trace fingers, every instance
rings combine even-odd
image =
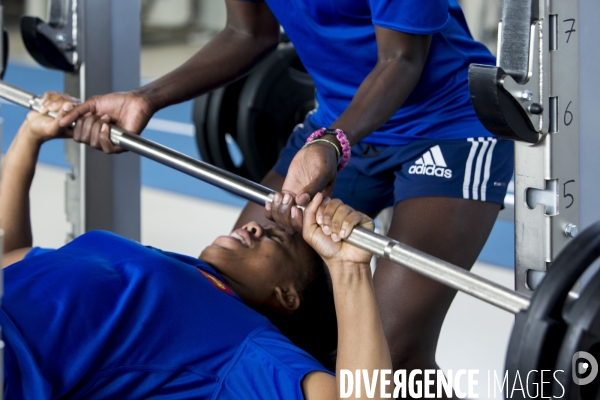
[[[323,200],[323,196],[321,193],[317,193],[311,202],[306,207],[303,214],[303,223],[302,234],[305,241],[314,248],[316,247],[314,243],[315,239],[315,233],[320,230],[319,226],[316,220],[316,215],[317,211]]]
[[[57,103],[61,104],[66,103],[80,104],[79,100],[68,95],[64,93],[56,92],[45,92],[43,96],[40,99],[40,103],[43,107],[47,107],[53,103]]]
[[[302,231],[302,212],[297,207],[291,194],[287,193],[282,193],[276,192],[272,202],[267,204],[265,208],[265,216],[275,222],[289,234]]]
[[[33,111],[27,114],[27,118],[29,131],[38,139],[44,142],[53,138],[66,137],[70,137],[72,134],[71,130],[59,127],[58,120],[45,115],[49,112],[56,114],[57,119],[63,116],[74,107],[73,103],[69,102],[62,102],[63,100],[61,97],[60,101],[55,101],[48,103],[46,107],[42,107],[38,112]]]
[[[338,199],[334,199],[332,200],[327,198],[322,204],[317,213],[317,221],[321,220],[321,225],[323,232],[327,235],[331,235],[331,237],[334,242],[338,242],[339,240],[338,232],[340,231],[341,221],[353,210],[348,206],[344,204]]]
[[[52,112],[57,114],[57,118],[59,119],[63,117],[70,111],[78,104],[78,100],[71,97],[62,93],[54,92],[46,92],[40,100],[41,107],[38,112],[42,114],[47,114],[48,112]]]
[[[120,148],[112,144],[110,140],[110,130],[109,128],[110,118],[106,115],[100,117],[96,115],[92,114],[78,119],[73,130],[73,139],[78,142],[87,144],[94,148],[101,150],[106,153],[113,153]]]
[[[355,227],[360,225],[372,230],[373,228],[373,223],[372,219],[362,213],[355,210],[338,199],[329,199],[327,198],[323,200],[316,213],[316,221],[321,226],[323,233],[330,236],[332,241],[337,242],[347,238]]]
[[[57,118],[58,119],[62,118],[75,107],[75,104],[71,102],[64,102],[58,113]]]
[[[64,103],[57,102],[53,102],[44,107],[43,105],[42,109],[45,109],[46,113],[48,112],[52,112],[56,114],[56,124],[59,126],[58,121],[74,108],[75,104],[71,102],[62,102]],[[41,110],[40,109],[40,113],[46,114]]]
[[[264,213],[265,217],[270,220],[273,220],[272,213],[272,205],[273,205],[272,201],[267,201],[265,204]]]
[[[83,104],[78,105],[72,109],[69,113],[62,117],[59,121],[59,125],[62,127],[69,127],[76,121],[80,118],[88,114],[95,114],[96,109],[95,104],[95,98],[91,98]]]
[[[48,91],[43,94],[43,95],[40,100],[41,104],[57,101],[66,102],[80,103],[81,102],[77,99],[67,94],[59,92],[52,91]]]
[[[320,205],[321,205],[324,198],[321,193],[317,193],[311,202],[306,207],[304,211],[303,220],[303,226],[312,225],[317,225],[317,219],[316,215]]]

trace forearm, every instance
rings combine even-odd
[[[267,54],[277,46],[277,35],[269,34],[254,36],[226,27],[189,60],[177,69],[139,89],[135,92],[146,98],[156,111],[165,107],[191,99],[234,80],[242,76]]]
[[[33,138],[26,135],[27,121],[21,127],[5,156],[2,167],[2,174],[0,186],[0,225],[4,231],[3,253],[7,253],[14,250],[32,246],[32,235],[30,219],[29,192],[34,175],[38,155],[41,144]]]
[[[391,370],[392,365],[373,290],[370,265],[366,264],[353,264],[330,268],[334,291],[334,296],[338,325],[338,348],[336,370],[338,389],[340,385],[341,369],[351,370],[353,375],[356,370],[367,370],[370,380],[373,376],[373,371],[386,369]],[[376,398],[380,395],[379,384],[375,393]],[[361,393],[366,393],[364,385],[361,389]],[[353,390],[353,395],[358,394]]]
[[[331,124],[331,128],[342,129],[346,134],[352,146],[362,139],[378,129],[390,119],[398,109],[402,106],[417,84],[420,78],[423,65],[421,60],[414,60],[400,56],[379,60],[374,68],[361,84],[347,109]]]

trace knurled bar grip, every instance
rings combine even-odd
[[[515,314],[529,307],[530,301],[528,297],[471,273],[457,266],[441,260],[391,239],[360,227],[356,227],[345,241],[367,251],[401,265],[443,284]],[[253,202],[262,205],[272,200],[275,191],[234,174],[188,156],[137,135],[130,134],[111,125],[110,139],[116,145],[170,167]],[[40,98],[36,95],[0,81],[0,97],[33,110],[40,110]]]

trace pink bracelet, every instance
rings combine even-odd
[[[311,141],[324,135],[325,134],[335,134],[342,147],[342,155],[340,163],[337,169],[339,171],[346,167],[350,159],[351,153],[351,147],[350,143],[345,134],[341,129],[337,129],[333,130],[332,129],[320,128],[312,133],[306,140],[306,144],[310,143]]]

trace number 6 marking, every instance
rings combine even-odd
[[[576,182],[574,181],[576,180],[569,180],[564,183],[564,192],[563,197],[566,198],[570,198],[571,200],[571,201],[567,207],[566,205],[566,209],[570,208],[573,205],[574,201],[574,197],[572,194],[568,193],[567,192],[567,184]]]
[[[569,126],[572,122],[573,120],[573,116],[572,112],[569,111],[569,108],[572,102],[571,100],[567,105],[564,116],[564,124],[565,126]]]

